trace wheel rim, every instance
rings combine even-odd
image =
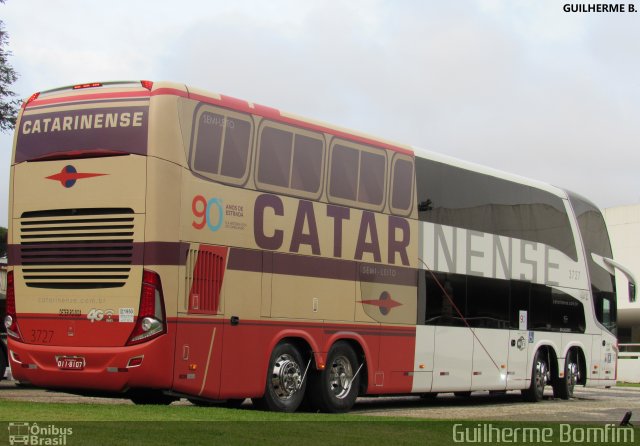
[[[351,389],[351,385],[353,378],[353,370],[350,361],[345,356],[341,356],[334,359],[331,366],[329,378],[329,386],[332,393],[336,398],[341,399],[345,398],[349,393]]]
[[[547,379],[547,375],[548,373],[546,363],[543,361],[538,360],[536,364],[536,370],[535,383],[537,392],[541,395],[543,395]]]
[[[296,362],[294,357],[288,354],[282,354],[275,360],[273,368],[271,382],[274,392],[278,399],[283,400],[287,400],[294,396],[300,388],[302,384],[302,371],[300,365]]]
[[[578,366],[575,361],[571,360],[567,365],[566,378],[567,382],[567,386],[570,393],[573,393],[573,390],[579,378]]]

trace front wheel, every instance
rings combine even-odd
[[[303,380],[305,370],[305,366],[302,356],[298,350],[294,345],[285,342],[276,346],[271,356],[267,373],[264,397],[252,400],[258,408],[265,410],[284,412],[294,412],[300,405],[303,399],[306,386],[306,380]]]
[[[522,391],[522,395],[525,400],[531,402],[538,402],[542,400],[544,395],[544,389],[549,377],[549,367],[544,357],[543,352],[539,350],[534,357],[530,388]]]
[[[360,383],[359,364],[356,354],[347,342],[336,342],[329,351],[325,369],[313,376],[309,397],[312,405],[323,412],[340,413],[349,411],[355,403],[358,394]]]

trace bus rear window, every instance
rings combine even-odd
[[[147,155],[148,117],[148,100],[146,105],[139,106],[88,108],[65,110],[58,106],[27,109],[20,119],[16,144],[15,163],[38,160],[72,157],[80,157],[103,156],[109,154],[132,154]]]

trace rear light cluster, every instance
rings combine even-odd
[[[74,85],[72,88],[74,90],[89,88],[101,87],[103,85],[102,83],[94,82],[92,83],[87,83]]]
[[[167,332],[165,317],[165,312],[161,281],[159,275],[153,271],[143,270],[143,280],[140,299],[140,305],[137,320],[133,331],[128,340],[127,345],[134,345],[151,340]]]
[[[132,86],[132,82],[127,81],[119,82],[110,82],[104,83],[98,82],[84,83],[58,89],[50,90],[44,92],[45,95],[49,93],[56,92],[70,88],[73,90],[81,90],[85,89],[94,88],[114,86],[124,86],[128,87]],[[42,92],[36,92],[29,97],[22,105],[23,108],[25,108],[32,102],[39,98]],[[139,81],[139,85],[147,90],[151,91],[153,87],[153,81],[145,80]]]
[[[6,315],[4,320],[4,324],[8,335],[9,336],[19,341],[23,341],[17,324],[16,309],[15,296],[14,273],[12,270],[7,273],[6,307]]]

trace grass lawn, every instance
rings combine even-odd
[[[640,387],[640,384],[638,383],[633,383],[617,382],[616,386],[619,387]]]
[[[305,413],[287,414],[264,412],[248,409],[237,410],[211,407],[181,406],[151,406],[39,403],[11,401],[0,401],[0,444],[7,444],[8,434],[14,428],[8,423],[30,422],[30,430],[37,422],[37,429],[45,429],[44,436],[52,440],[57,429],[71,429],[72,433],[58,443],[40,443],[45,444],[84,445],[168,445],[179,444],[236,445],[259,444],[263,446],[289,444],[304,446],[321,445],[338,445],[342,446],[363,445],[369,446],[391,444],[395,446],[408,445],[425,445],[434,446],[454,444],[454,421],[432,420],[419,420],[404,418],[374,417],[348,414],[340,415]],[[552,423],[491,422],[497,429],[517,429],[539,427],[553,430],[555,442],[548,444],[559,444],[559,424]],[[485,422],[465,420],[462,425],[471,432]],[[509,444],[534,444],[530,441],[510,441]]]

